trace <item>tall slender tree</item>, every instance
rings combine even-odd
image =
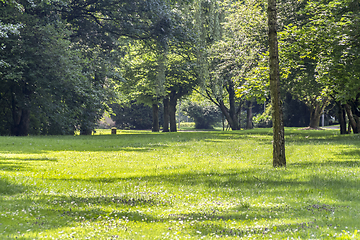
[[[268,8],[267,12],[268,16],[268,27],[269,49],[270,90],[272,106],[273,136],[273,167],[286,167],[285,147],[284,132],[284,128],[282,116],[282,109],[280,97],[280,91],[279,56],[278,51],[277,28],[277,17],[276,0],[268,0]]]

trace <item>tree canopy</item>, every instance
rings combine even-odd
[[[72,0],[26,1],[1,0],[0,27],[0,108],[3,113],[0,118],[0,134],[6,135],[51,134],[73,134],[77,129],[82,134],[90,134],[105,111],[111,111],[109,105],[115,102],[130,103],[135,101],[152,107],[153,131],[160,131],[159,119],[163,119],[163,131],[176,131],[176,114],[178,101],[196,91],[209,99],[222,113],[233,130],[241,129],[241,112],[245,111],[251,121],[252,102],[264,103],[274,99],[270,84],[268,61],[273,58],[267,33],[270,28],[265,23],[270,17],[266,9],[275,2],[248,0],[244,1],[216,0],[175,1],[171,0],[77,1]],[[359,2],[354,0],[330,0],[314,1],[282,0],[277,2],[278,15],[276,29],[279,40],[279,89],[284,101],[299,101],[298,105],[305,104],[308,108],[310,127],[318,128],[320,116],[333,101],[337,102],[339,112],[338,119],[343,122],[345,112],[354,133],[360,132],[359,30],[360,12]],[[287,111],[293,102],[289,102],[283,110]],[[285,113],[287,120],[292,118],[290,113]],[[282,106],[281,102],[276,102],[280,110]],[[275,109],[275,101],[270,105]],[[159,112],[164,115],[159,118]]]

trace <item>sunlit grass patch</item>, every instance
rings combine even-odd
[[[335,130],[317,131],[307,131],[288,128],[286,132],[287,168],[277,169],[272,168],[272,129],[257,129],[253,130],[164,133],[152,133],[148,131],[120,131],[115,135],[99,131],[91,136],[7,137],[0,137],[0,238],[49,239],[180,239],[253,238],[276,239],[287,238],[316,239],[356,237],[360,219],[360,151],[360,138],[356,135],[340,136]]]

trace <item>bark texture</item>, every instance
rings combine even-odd
[[[278,52],[277,29],[277,19],[276,0],[268,0],[268,7],[267,11],[268,19],[268,25],[269,33],[268,31],[269,45],[269,58],[270,80],[270,90],[272,105],[273,136],[273,167],[286,167],[285,147],[284,132],[284,128],[282,116],[282,109],[280,97],[280,92],[279,57]]]

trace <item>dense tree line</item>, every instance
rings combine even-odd
[[[254,104],[268,103],[275,98],[270,92],[268,63],[270,58],[267,19],[268,1],[197,0],[187,1],[164,0],[80,1],[69,0],[53,1],[23,1],[1,0],[0,27],[0,112],[0,135],[52,134],[73,134],[77,129],[82,134],[90,134],[105,111],[110,109],[110,103],[121,102],[112,106],[126,112],[131,104],[135,102],[149,106],[152,110],[146,119],[151,118],[152,124],[145,127],[156,131],[177,131],[176,118],[177,102],[195,92],[214,104],[215,109],[200,110],[201,103],[192,103],[188,107],[215,116],[219,109],[233,130],[240,129],[242,111],[247,113],[245,127],[252,128],[252,110]],[[318,128],[321,114],[332,105],[337,107],[337,118],[341,124],[341,133],[360,132],[360,83],[359,2],[354,0],[320,0],[316,1],[278,0],[276,7],[278,13],[276,29],[279,41],[279,91],[284,104],[276,103],[283,112],[286,126],[299,126],[307,124],[312,128]],[[276,109],[273,101],[271,106]]]

